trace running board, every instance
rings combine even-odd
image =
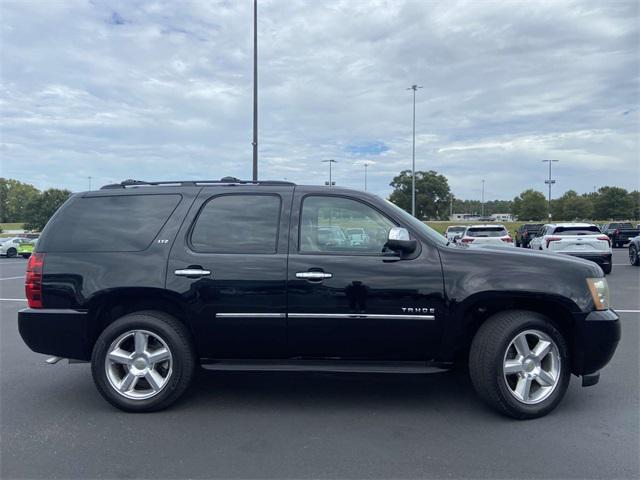
[[[210,363],[203,363],[201,367],[208,370],[223,371],[266,371],[311,372],[358,373],[394,373],[417,374],[427,374],[445,372],[449,370],[445,365],[436,365],[425,362],[359,362],[340,360],[269,360],[265,361],[247,360],[217,360]]]

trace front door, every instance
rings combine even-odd
[[[424,360],[429,358],[439,340],[440,324],[437,320],[443,309],[443,289],[441,265],[437,251],[421,243],[412,259],[401,259],[392,252],[383,252],[389,230],[399,224],[365,201],[336,195],[295,195],[288,272],[288,315],[290,355],[294,357],[394,360]]]
[[[180,231],[172,249],[167,272],[167,289],[178,293],[189,308],[188,312],[199,354],[204,357],[221,358],[281,358],[286,355],[286,266],[290,208],[293,187],[272,187],[268,193],[260,193],[260,188],[255,186],[240,186],[226,187],[204,187]]]

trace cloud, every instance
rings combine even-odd
[[[556,191],[591,191],[594,185],[615,184],[632,190],[640,185],[639,146],[639,6],[637,2],[539,2],[301,1],[259,0],[259,125],[260,177],[323,184],[329,172],[322,159],[336,158],[332,175],[339,185],[363,188],[363,160],[376,160],[368,168],[368,189],[386,197],[392,176],[411,166],[412,93],[405,89],[414,83],[424,86],[416,94],[416,162],[418,168],[446,174],[457,198],[477,198],[485,178],[488,198],[512,198],[527,187],[543,190],[547,172],[540,160],[555,157]],[[127,178],[149,179],[251,177],[252,73],[252,2],[140,2],[95,0],[88,2],[5,2],[3,6],[0,95],[2,175],[34,183],[41,188],[56,186],[82,191],[91,175],[94,185]]]

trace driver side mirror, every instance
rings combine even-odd
[[[397,251],[407,254],[414,252],[417,247],[417,241],[410,239],[409,233],[407,229],[399,227],[392,227],[388,234],[388,239],[386,245],[390,250]]]

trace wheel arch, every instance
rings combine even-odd
[[[456,355],[468,352],[472,341],[481,325],[488,319],[498,312],[516,310],[533,312],[544,316],[561,332],[568,344],[573,358],[575,350],[575,320],[574,313],[579,310],[577,305],[570,300],[561,296],[544,294],[531,294],[520,292],[483,292],[470,297],[464,302],[458,305],[453,315],[457,326],[453,335],[449,335],[450,342],[454,343],[444,347],[454,351]]]
[[[101,332],[109,325],[119,318],[132,312],[154,310],[169,314],[185,325],[193,341],[194,333],[189,317],[187,306],[180,296],[164,289],[142,287],[144,288],[126,288],[111,290],[96,296],[90,300],[88,304],[93,320],[88,332],[89,339],[92,348]]]

